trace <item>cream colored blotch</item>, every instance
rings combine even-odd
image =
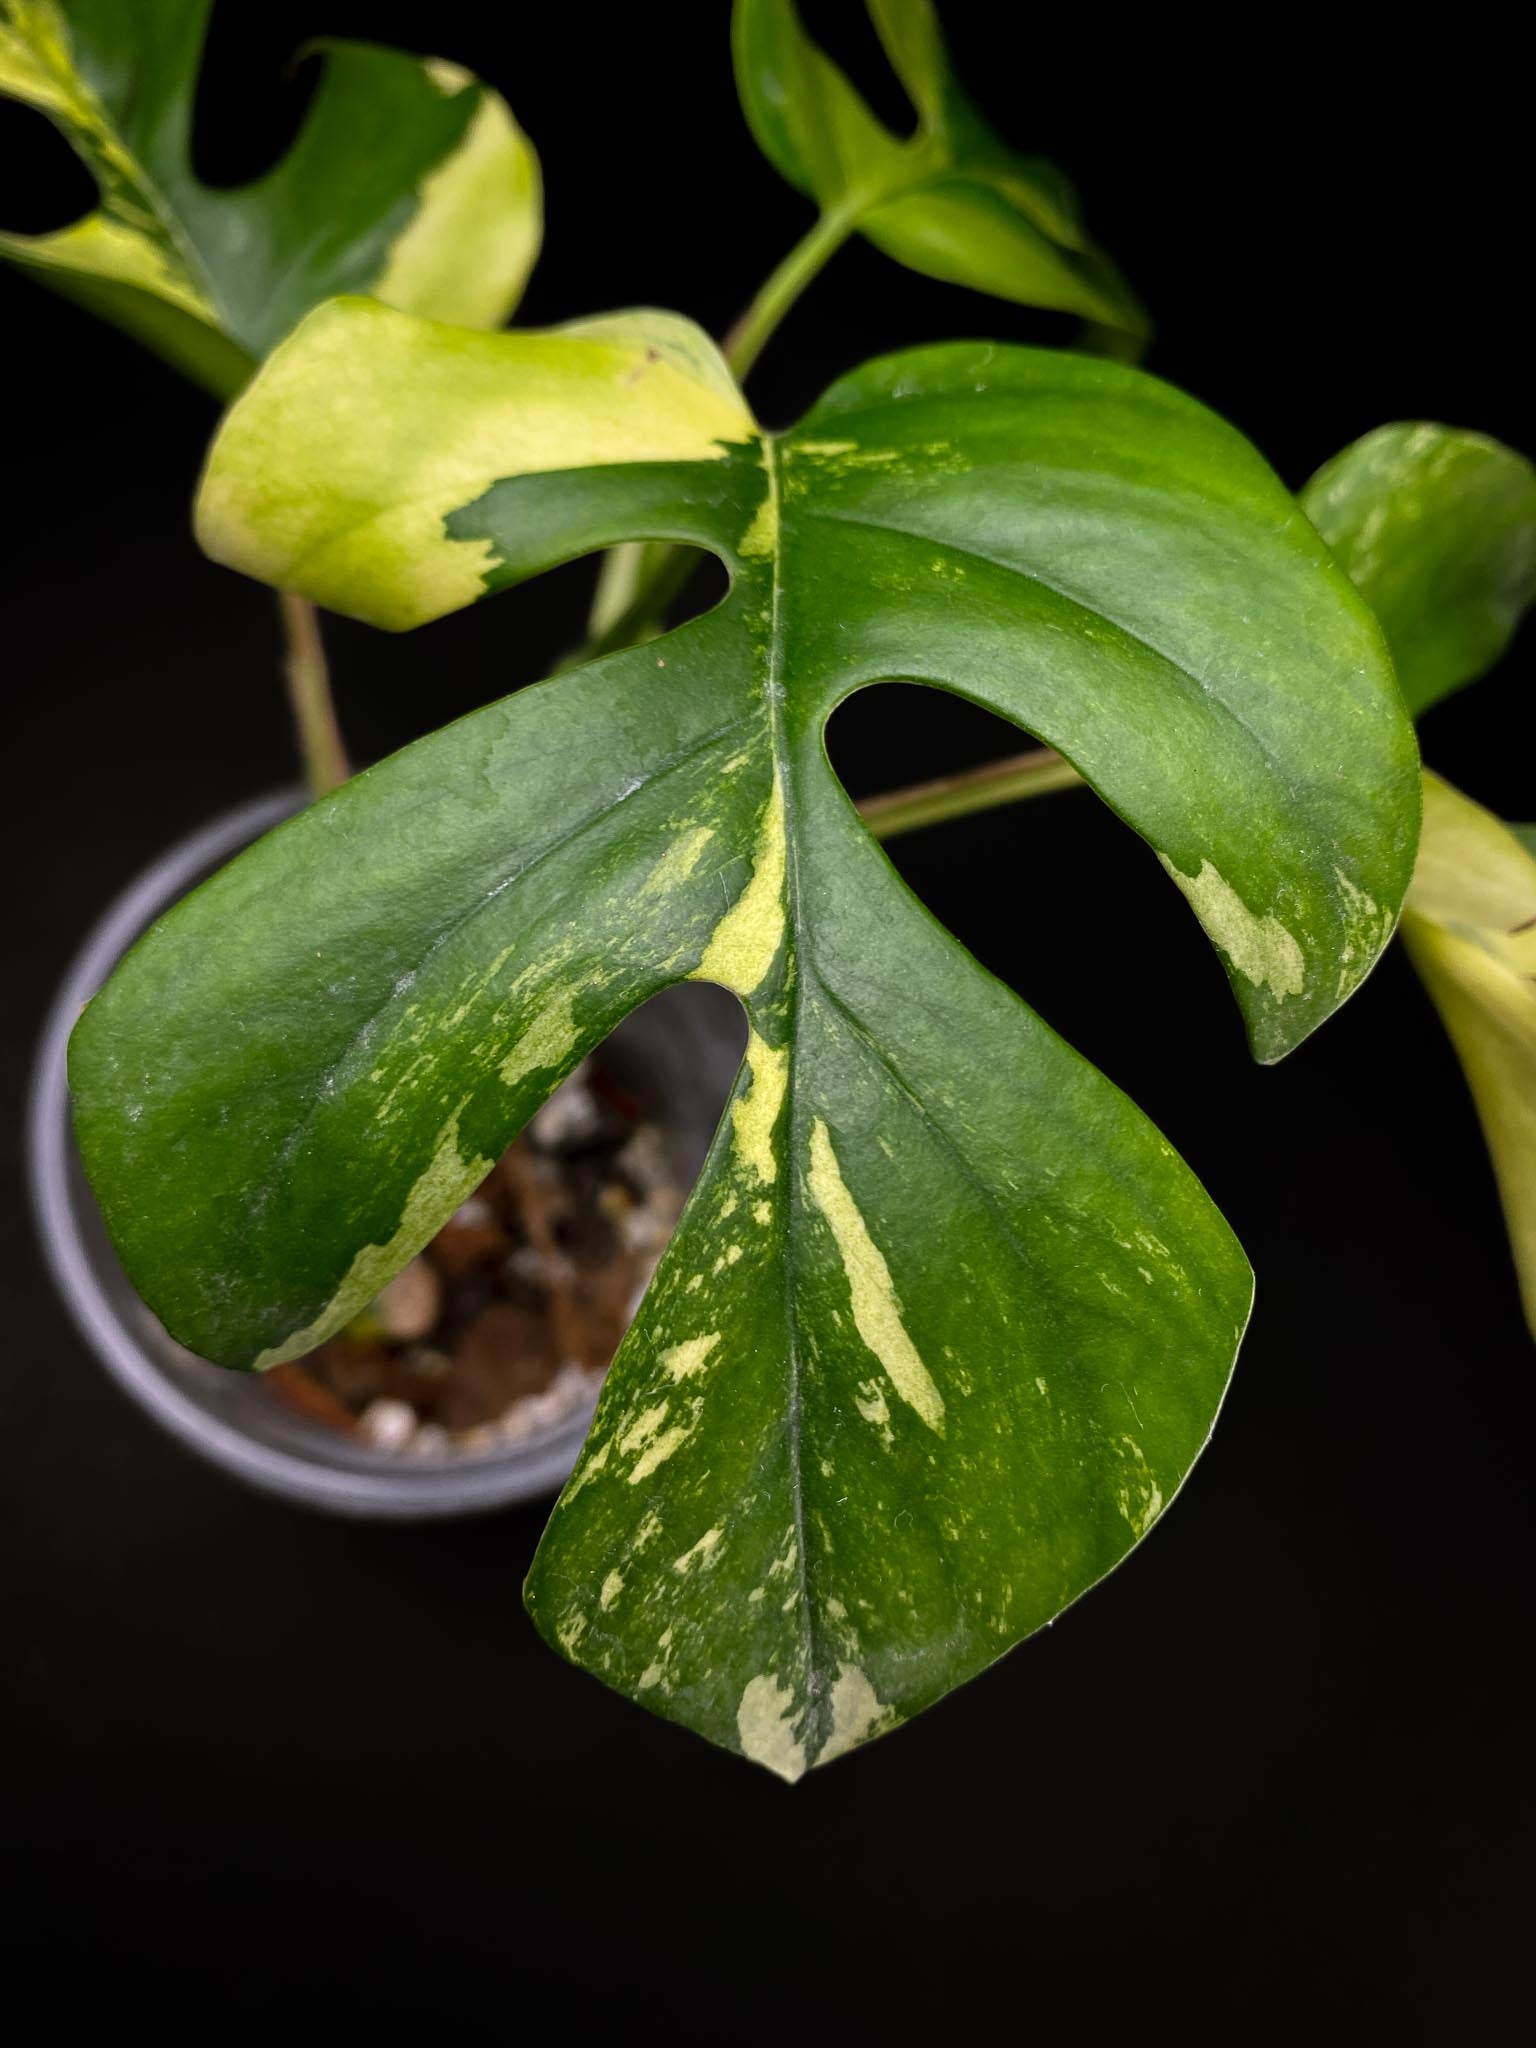
[[[933,1432],[943,1435],[945,1402],[907,1332],[888,1267],[844,1181],[824,1120],[816,1117],[811,1130],[808,1186],[812,1199],[832,1229],[849,1285],[854,1321],[861,1339],[881,1364],[898,1395]]]
[[[806,1768],[806,1754],[793,1728],[794,1690],[769,1673],[754,1677],[743,1690],[737,1712],[737,1729],[743,1755],[790,1782],[800,1779]]]
[[[1267,987],[1276,999],[1302,995],[1305,987],[1305,958],[1298,940],[1277,917],[1255,915],[1209,860],[1204,860],[1196,876],[1184,875],[1161,853],[1160,861],[1191,905],[1214,943],[1226,954],[1238,971],[1256,986]]]

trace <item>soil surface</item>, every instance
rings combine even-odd
[[[268,1372],[266,1383],[277,1397],[306,1417],[391,1452],[419,1456],[481,1452],[528,1437],[588,1408],[674,1226],[684,1199],[668,1134],[599,1065],[587,1061],[562,1085],[424,1251],[399,1273],[370,1307],[317,1351]]]

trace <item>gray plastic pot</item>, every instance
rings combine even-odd
[[[389,1454],[314,1424],[286,1409],[257,1378],[212,1366],[176,1344],[135,1294],[112,1249],[74,1144],[66,1082],[66,1043],[80,1010],[148,926],[203,878],[300,805],[296,793],[252,801],[180,842],[127,889],[94,929],[77,957],[48,1017],[37,1061],[29,1110],[29,1169],[34,1206],[49,1268],[82,1336],[126,1393],[183,1444],[247,1483],[306,1506],[359,1517],[418,1520],[483,1511],[552,1493],[572,1469],[590,1418],[590,1410],[495,1450],[430,1458]],[[704,985],[666,990],[635,1012],[606,1042],[604,1065],[674,1137],[680,1183],[689,1185],[700,1167],[741,1055],[746,1032],[738,1004],[720,989]]]

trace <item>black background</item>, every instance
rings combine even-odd
[[[1065,797],[913,837],[897,860],[934,911],[1150,1111],[1223,1203],[1259,1270],[1258,1311],[1213,1449],[1146,1550],[1056,1627],[904,1733],[790,1790],[606,1695],[541,1648],[517,1600],[542,1511],[412,1531],[330,1523],[247,1494],[179,1452],[111,1391],[40,1279],[15,1176],[7,1208],[3,1640],[17,1722],[5,1756],[21,1962],[53,2024],[100,2011],[164,2020],[181,2004],[225,2037],[311,2016],[509,2030],[552,2011],[574,2026],[704,2038],[916,2038],[985,2023],[1055,2041],[1124,2039],[1147,2028],[1239,2041],[1345,2020],[1361,2038],[1506,2039],[1515,2022],[1527,1809],[1524,1506],[1532,1460],[1531,1360],[1488,1172],[1456,1066],[1398,949],[1341,1016],[1278,1070],[1250,1066],[1217,960],[1143,848],[1090,800]],[[1057,157],[1159,321],[1151,365],[1233,418],[1295,484],[1341,443],[1388,417],[1437,416],[1531,447],[1521,91],[1488,11],[1438,19],[1434,49],[1355,47],[1347,13],[1216,21],[951,7],[961,65],[1011,140]],[[90,919],[160,848],[221,809],[292,774],[268,595],[198,559],[185,516],[210,410],[133,346],[7,274],[3,650],[11,724],[8,1048],[19,1079],[44,1003]],[[724,6],[225,5],[216,23],[198,153],[210,177],[250,176],[279,148],[304,97],[282,66],[315,30],[433,46],[502,86],[542,151],[549,243],[520,317],[535,324],[636,301],[678,306],[719,331],[808,218],[755,152],[734,108]],[[591,572],[581,566],[412,638],[333,628],[339,699],[356,755],[367,759],[536,675],[570,640]],[[753,395],[772,424],[865,354],[947,334],[1066,340],[1059,323],[907,276],[861,245],[841,255],[768,350]],[[1019,744],[984,713],[892,686],[840,713],[832,751],[856,794]],[[1529,640],[1493,679],[1425,721],[1425,751],[1442,770],[1509,815],[1536,814],[1520,707]],[[85,194],[40,122],[0,108],[0,219],[55,226]],[[852,1],[811,12],[835,47],[862,65],[867,35]]]

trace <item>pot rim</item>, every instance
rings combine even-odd
[[[362,1518],[416,1520],[480,1512],[555,1493],[568,1476],[591,1421],[589,1408],[558,1424],[546,1436],[440,1462],[395,1462],[368,1468],[329,1462],[324,1434],[317,1427],[314,1456],[260,1440],[208,1411],[129,1325],[108,1292],[84,1233],[70,1184],[75,1155],[67,1082],[67,1043],[78,1015],[132,944],[193,882],[303,806],[302,792],[292,788],[248,801],[177,842],[134,880],[92,927],[48,1011],[34,1064],[27,1110],[27,1177],[33,1214],[48,1270],[75,1327],[121,1389],[168,1432],[194,1451],[257,1489],[305,1506]]]

